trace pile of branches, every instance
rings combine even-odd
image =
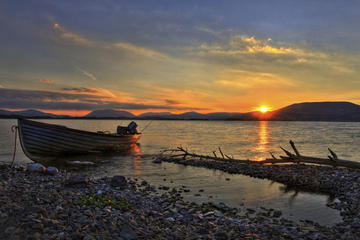
[[[174,149],[169,149],[164,151],[160,154],[159,159],[163,158],[167,158],[183,160],[190,159],[194,160],[195,159],[204,160],[221,161],[232,162],[238,164],[287,164],[292,163],[296,164],[303,163],[326,165],[336,167],[344,167],[356,169],[360,169],[360,162],[339,159],[336,153],[332,149],[328,148],[330,154],[327,158],[323,158],[308,156],[301,155],[296,147],[294,142],[290,139],[289,143],[294,152],[293,153],[281,147],[280,147],[285,154],[284,157],[280,155],[278,159],[270,152],[271,158],[264,160],[260,161],[246,160],[234,159],[234,157],[223,153],[223,152],[219,146],[217,155],[217,151],[213,151],[213,156],[209,155],[203,155],[189,152],[189,151],[181,146]]]

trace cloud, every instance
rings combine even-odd
[[[132,43],[126,42],[120,42],[110,43],[98,41],[94,41],[82,36],[79,34],[68,31],[64,27],[57,23],[53,24],[53,28],[61,39],[68,41],[68,42],[87,47],[94,47],[100,49],[106,49],[129,52],[133,54],[139,55],[147,57],[154,58],[160,60],[165,60],[170,58],[164,54],[154,50],[141,46],[136,45]]]
[[[53,28],[60,36],[62,38],[69,41],[79,45],[92,46],[96,43],[83,37],[82,36],[72,32],[68,31],[57,23],[55,23],[54,25],[53,23]]]
[[[95,75],[85,70],[80,68],[81,67],[76,67],[79,71],[83,73],[83,75],[84,75],[90,79],[94,81],[95,81],[97,80],[95,76],[93,76]]]
[[[78,87],[77,87],[65,87],[60,89],[63,91],[67,91],[75,93],[85,93],[94,94],[98,96],[109,97],[113,98],[117,98],[116,94],[115,96],[111,91],[105,89],[99,88]],[[128,95],[128,94],[121,92],[122,95]]]
[[[135,45],[131,43],[122,42],[118,42],[107,46],[105,47],[112,49],[119,49],[124,50],[135,53],[136,54],[145,56],[158,59],[165,59],[169,58],[165,55],[156,51],[146,48]]]
[[[176,100],[166,99],[164,100],[166,104],[171,105],[175,105],[180,104],[180,102]]]
[[[322,63],[326,62],[330,63],[331,59],[330,56],[322,52],[308,50],[303,48],[286,46],[284,44],[276,43],[270,38],[264,40],[255,38],[255,36],[240,35],[236,35],[229,38],[228,43],[226,44],[212,43],[214,44],[202,43],[193,53],[193,55],[214,59],[225,63],[236,63],[240,62],[244,64],[256,64],[260,62],[264,63],[267,65],[273,65],[274,63],[293,64],[303,65],[323,62]]]
[[[221,37],[222,36],[222,32],[218,31],[216,31],[212,29],[206,27],[200,26],[195,26],[195,30],[199,30],[198,31],[206,33],[217,37]]]
[[[81,94],[64,93],[52,91],[36,90],[28,90],[14,89],[0,88],[0,108],[17,109],[26,109],[30,108],[34,109],[51,110],[49,109],[58,110],[89,110],[106,109],[110,108],[115,109],[140,110],[151,109],[163,109],[186,110],[202,110],[202,108],[180,107],[161,105],[144,104],[140,103],[122,102],[116,101],[112,98],[105,96],[100,96],[88,94]]]
[[[39,82],[44,83],[50,84],[54,82],[53,80],[47,79],[40,79]]]
[[[222,85],[244,89],[259,88],[266,88],[270,87],[273,89],[281,87],[292,87],[296,85],[289,79],[279,76],[275,74],[262,72],[255,72],[240,70],[225,70],[220,73],[220,77],[214,82],[221,85]]]
[[[67,91],[71,91],[81,93],[100,93],[101,91],[95,88],[91,88],[79,87],[74,87],[72,88],[63,88],[60,90]]]

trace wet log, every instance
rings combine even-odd
[[[297,156],[300,156],[300,154],[295,146],[294,142],[291,140],[289,142],[294,151]]]
[[[215,153],[215,151],[213,151],[214,156],[202,155],[188,152],[188,151],[181,147],[176,148],[178,149],[171,149],[162,151],[161,156],[164,157],[169,157],[174,159],[175,158],[187,156],[194,159],[195,158],[211,160],[217,161],[230,162],[240,164],[248,164],[252,163],[256,164],[260,163],[258,161],[254,161],[246,160],[235,159],[221,152],[227,158],[222,158],[217,156]],[[170,152],[170,154],[166,156],[163,155],[168,152],[169,152]],[[176,152],[179,154],[172,154]]]
[[[337,159],[335,162],[326,158],[322,158],[307,156],[293,156],[295,157],[280,156],[281,159],[267,159],[259,163],[266,164],[289,163],[296,163],[300,162],[303,163],[318,164],[323,165],[344,167],[356,169],[360,169],[360,162],[351,161],[347,160],[343,160]]]
[[[273,158],[270,158],[263,161],[260,161],[260,163],[264,164],[268,164],[291,163],[306,163],[323,165],[344,167],[356,169],[360,169],[360,162],[339,159],[336,153],[329,148],[328,149],[331,155],[332,156],[327,156],[330,158],[323,158],[308,156],[304,156],[300,155],[300,154],[296,148],[294,142],[290,140],[290,144],[294,150],[295,154],[292,153],[281,147],[280,148],[285,152],[286,156],[280,156],[280,159],[277,159],[272,155]]]
[[[167,157],[175,159],[184,160],[188,157],[191,159],[204,159],[216,161],[229,162],[239,164],[273,164],[304,163],[315,164],[331,166],[336,167],[344,167],[356,169],[360,169],[360,162],[339,159],[336,153],[329,148],[330,155],[329,158],[323,158],[308,156],[304,156],[300,154],[295,145],[293,141],[290,140],[290,144],[295,153],[294,154],[284,148],[280,147],[284,152],[287,156],[281,156],[277,159],[271,152],[271,158],[261,161],[256,161],[235,159],[223,153],[219,147],[219,151],[223,158],[217,156],[213,150],[214,156],[210,156],[187,152],[189,150],[179,147],[176,149],[172,149],[163,151],[163,153],[172,152]]]

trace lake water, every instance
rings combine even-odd
[[[134,147],[132,156],[83,156],[81,160],[90,160],[94,158],[102,164],[82,170],[95,177],[118,175],[129,176],[147,180],[151,185],[175,187],[186,186],[192,191],[183,194],[186,200],[198,202],[206,201],[221,202],[237,207],[243,204],[247,207],[256,208],[261,206],[282,210],[286,217],[294,220],[307,219],[330,225],[339,222],[341,218],[338,211],[326,207],[326,203],[331,200],[329,196],[312,193],[289,191],[283,185],[266,180],[256,179],[240,175],[231,175],[223,172],[200,168],[188,167],[169,163],[153,164],[151,159],[162,150],[166,149],[175,148],[180,145],[198,153],[209,154],[221,147],[222,151],[239,159],[245,159],[260,160],[269,157],[269,151],[276,155],[281,154],[279,146],[289,148],[288,142],[291,138],[296,144],[300,152],[305,155],[324,157],[328,155],[327,148],[329,147],[336,152],[339,158],[360,161],[360,155],[358,151],[360,140],[360,123],[322,122],[271,122],[261,121],[257,122],[229,121],[152,121],[150,126],[145,130],[138,147]],[[46,122],[59,124],[74,128],[93,131],[106,130],[114,132],[118,124],[125,125],[130,121],[112,120],[40,120]],[[2,119],[0,123],[0,162],[11,162],[14,146],[14,136],[10,129],[11,125],[16,124],[16,120]],[[16,163],[23,164],[31,162],[23,153],[18,142],[16,156]],[[138,120],[139,131],[150,122]],[[204,190],[200,196],[194,196],[200,189]],[[225,180],[230,177],[230,181]]]

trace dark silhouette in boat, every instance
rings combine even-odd
[[[67,155],[114,152],[126,152],[134,144],[138,141],[142,134],[136,131],[137,124],[135,122],[131,122],[127,127],[118,126],[118,133],[98,132],[92,132],[69,128],[61,125],[51,124],[24,119],[18,119],[18,128],[21,146],[26,156],[35,161],[37,160],[41,160],[45,157],[57,157]]]

